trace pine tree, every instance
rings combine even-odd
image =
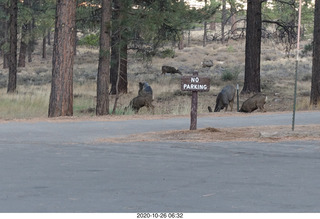
[[[317,107],[317,106],[320,101],[320,36],[320,0],[316,0],[315,3],[314,20],[314,24],[313,45],[313,54],[312,79],[311,88],[310,105]]]
[[[17,29],[18,9],[18,0],[11,0],[10,3],[10,20],[9,24],[10,40],[10,45],[9,66],[9,75],[7,91],[8,93],[12,93],[16,91],[17,77]]]
[[[261,14],[262,0],[248,0],[247,7],[247,19],[246,38],[245,61],[245,78],[243,90],[240,92],[245,93],[257,93],[261,91],[260,84],[260,65],[261,43],[261,33],[262,21]]]
[[[188,7],[183,1],[175,0],[158,1],[148,0],[114,0],[114,9],[112,23],[112,41],[111,70],[110,74],[111,90],[112,95],[116,93],[116,84],[119,74],[120,76],[119,81],[118,92],[127,93],[127,77],[126,66],[128,45],[146,60],[151,60],[153,56],[157,54],[164,45],[171,41],[176,42],[180,41],[182,31],[190,29],[194,22],[203,22],[211,17],[216,12],[218,5],[212,3],[203,9],[197,11]],[[119,61],[120,63],[120,74],[118,72]],[[120,50],[120,56],[118,53]]]
[[[102,3],[101,24],[100,35],[100,43],[99,62],[97,82],[97,96],[96,115],[104,115],[109,114],[109,86],[110,64],[110,52],[111,20],[111,0],[103,0]]]
[[[75,25],[76,1],[64,0],[57,0],[56,10],[55,33],[53,51],[52,66],[52,76],[51,91],[49,105],[48,117],[69,116],[73,116],[73,73],[74,53],[75,39],[73,31],[75,31]]]

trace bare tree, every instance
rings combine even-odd
[[[10,20],[9,24],[10,40],[10,44],[9,65],[9,78],[8,82],[7,93],[12,93],[16,91],[17,75],[17,24],[18,4],[18,0],[11,0],[10,3]]]
[[[53,49],[52,68],[52,77],[51,90],[48,114],[49,117],[68,116],[73,116],[73,74],[74,54],[75,38],[74,38],[76,11],[76,1],[64,0],[57,0],[56,7],[55,33]]]
[[[104,115],[109,114],[109,88],[110,66],[110,54],[111,20],[111,0],[102,0],[101,28],[100,33],[100,43],[99,64],[98,68],[97,87],[97,98],[96,111],[96,115]]]
[[[313,58],[312,77],[311,90],[310,101],[310,105],[314,105],[316,108],[320,100],[320,36],[319,38],[320,32],[320,0],[316,0],[315,2],[314,21],[314,27],[313,54]]]
[[[260,84],[260,65],[261,43],[261,31],[262,25],[261,12],[262,4],[263,0],[248,0],[247,5],[247,18],[246,37],[245,60],[245,78],[243,90],[240,92],[245,93],[256,93],[261,91]]]

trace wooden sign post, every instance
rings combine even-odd
[[[193,76],[183,76],[181,80],[181,90],[184,91],[192,91],[191,106],[191,111],[190,115],[191,119],[190,126],[190,130],[196,130],[197,128],[197,118],[198,98],[198,91],[206,92],[209,91],[210,87],[210,78],[206,77],[198,77],[198,72],[194,70]]]

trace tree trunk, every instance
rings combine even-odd
[[[127,66],[128,52],[127,54],[128,48],[128,43],[126,39],[125,39],[122,41],[123,45],[121,46],[120,63],[120,70],[118,86],[118,92],[121,93],[127,93],[128,82],[127,77]]]
[[[225,32],[224,34],[225,30],[224,30],[226,19],[226,0],[222,0],[222,12],[221,27],[221,40],[223,44],[225,40]]]
[[[9,65],[9,77],[8,84],[7,93],[12,93],[16,91],[17,75],[17,26],[18,0],[11,0],[10,3],[11,3],[10,8],[10,22],[9,26],[10,34],[10,46]]]
[[[28,61],[29,63],[32,62],[32,55],[34,44],[35,43],[31,40],[30,40],[27,47],[27,51]]]
[[[9,52],[8,48],[5,48],[3,52],[3,68],[5,69],[9,67],[9,58],[10,50]],[[8,25],[9,25],[7,21],[5,21],[4,24],[5,28],[4,29],[4,41],[5,43],[9,43]]]
[[[178,47],[179,50],[183,50],[184,48],[184,33],[182,30],[181,32],[179,40]]]
[[[260,84],[260,64],[261,42],[261,29],[262,25],[261,14],[261,0],[248,0],[247,7],[247,20],[246,37],[245,60],[245,78],[243,90],[242,89],[241,93],[257,93],[261,91]]]
[[[47,33],[47,42],[50,47],[51,44],[51,33],[50,28]]]
[[[29,21],[28,28],[28,32],[30,37],[28,38],[30,38],[28,44],[27,50],[28,60],[29,63],[32,62],[32,54],[34,50],[35,40],[35,38],[33,34],[32,33],[35,25],[34,22],[35,24],[34,18],[30,23]]]
[[[216,29],[216,25],[215,21],[211,21],[213,22],[210,22],[210,28],[209,26],[210,30],[215,31]]]
[[[178,48],[179,50],[183,50],[184,48],[184,31],[181,31],[179,39]],[[184,0],[180,0],[180,2],[183,6],[184,4]]]
[[[204,24],[204,28],[203,41],[203,47],[207,46],[206,45],[207,33],[207,23],[205,20]]]
[[[112,112],[113,116],[114,115],[116,114],[116,110],[119,97],[119,90],[118,92],[119,85],[119,81],[120,77],[119,74],[121,71],[121,62],[118,62],[118,71],[117,71],[118,73],[116,85],[116,93],[115,97],[114,106]],[[118,60],[121,60],[120,53],[121,55],[121,50],[120,52],[119,50],[118,55],[119,55]],[[121,39],[121,34],[120,37]],[[120,48],[118,49],[120,50]]]
[[[111,87],[110,94],[116,94],[116,87],[118,74],[119,58],[118,60],[120,50],[117,48],[119,48],[118,44],[120,43],[119,36],[118,34],[112,34],[111,41],[111,62],[110,75],[110,79]]]
[[[204,27],[203,42],[203,47],[207,46],[206,45],[207,37],[207,21],[204,21]],[[207,0],[205,0],[205,7],[207,4]]]
[[[25,67],[26,61],[27,45],[26,40],[26,36],[28,25],[24,24],[22,26],[21,41],[20,46],[20,50],[18,62],[18,67]]]
[[[74,34],[75,41],[74,52],[75,57],[77,54],[77,43],[78,39],[77,34],[77,29],[75,29]]]
[[[236,14],[233,14],[231,17],[231,33],[234,34],[235,34],[235,32],[237,28],[236,18]]]
[[[100,46],[99,61],[97,81],[97,98],[96,111],[96,115],[104,115],[109,114],[109,88],[110,66],[110,47],[111,25],[111,0],[102,0],[101,28],[100,33]]]
[[[118,90],[119,93],[127,93],[127,87],[128,83],[127,78],[127,49],[128,43],[124,34],[121,29],[123,27],[118,27],[115,34],[112,34],[111,45],[111,61],[110,78],[111,88],[110,93],[112,94],[116,94],[116,87],[118,75],[119,75],[119,79]],[[121,1],[117,0],[115,1],[114,2],[115,12],[112,19],[114,20],[118,20],[125,19],[123,14],[120,14],[121,8]],[[120,73],[118,73],[118,69],[119,63],[120,62]],[[120,56],[119,55],[119,51],[121,52]]]
[[[110,77],[111,87],[110,94],[116,94],[118,76],[119,74],[118,88],[118,92],[121,93],[127,93],[127,88],[128,84],[127,77],[127,42],[123,40],[118,36],[114,37],[116,38],[112,37],[111,61]],[[120,73],[118,73],[118,69],[119,63],[120,62]],[[119,48],[119,43],[121,47],[119,50]],[[121,54],[119,54],[119,51],[120,51]],[[120,56],[120,60],[119,59]]]
[[[30,29],[29,31],[30,25],[27,23],[23,23],[22,26],[21,36],[20,49],[18,63],[18,67],[25,67],[26,62],[27,48],[28,47],[27,42],[27,35],[31,36],[30,35]],[[28,8],[32,7],[31,6],[30,0],[24,0],[23,3],[24,7]]]
[[[315,2],[314,21],[314,27],[313,56],[312,77],[311,87],[310,104],[316,107],[320,101],[320,36],[320,0],[316,0]]]
[[[45,59],[46,59],[47,55],[46,57],[46,36],[44,36],[42,42],[42,58]]]
[[[52,76],[51,91],[49,104],[48,117],[69,116],[73,116],[73,74],[74,54],[74,50],[75,38],[74,40],[75,23],[76,1],[64,0],[57,0],[56,12],[55,31],[53,50],[52,66]]]
[[[7,69],[9,66],[9,54],[10,53],[6,52],[5,53],[3,56],[3,69]]]

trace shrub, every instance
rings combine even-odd
[[[234,68],[235,69],[225,69],[222,74],[221,76],[221,80],[224,81],[230,81],[237,80],[238,78],[238,76],[240,72],[239,70]]]
[[[312,53],[313,49],[313,42],[310,43],[305,45],[303,50],[302,51],[302,55],[304,56],[305,55],[309,55],[307,54]]]
[[[308,75],[304,75],[301,80],[304,81],[311,81],[312,77],[312,75],[310,74],[306,74]]]
[[[87,46],[98,47],[99,45],[99,35],[97,34],[90,34],[85,36],[77,42],[79,43],[77,44]]]
[[[174,58],[175,54],[175,51],[171,49],[166,49],[164,50],[159,52],[158,56],[161,58],[165,58],[169,57],[170,58]]]

